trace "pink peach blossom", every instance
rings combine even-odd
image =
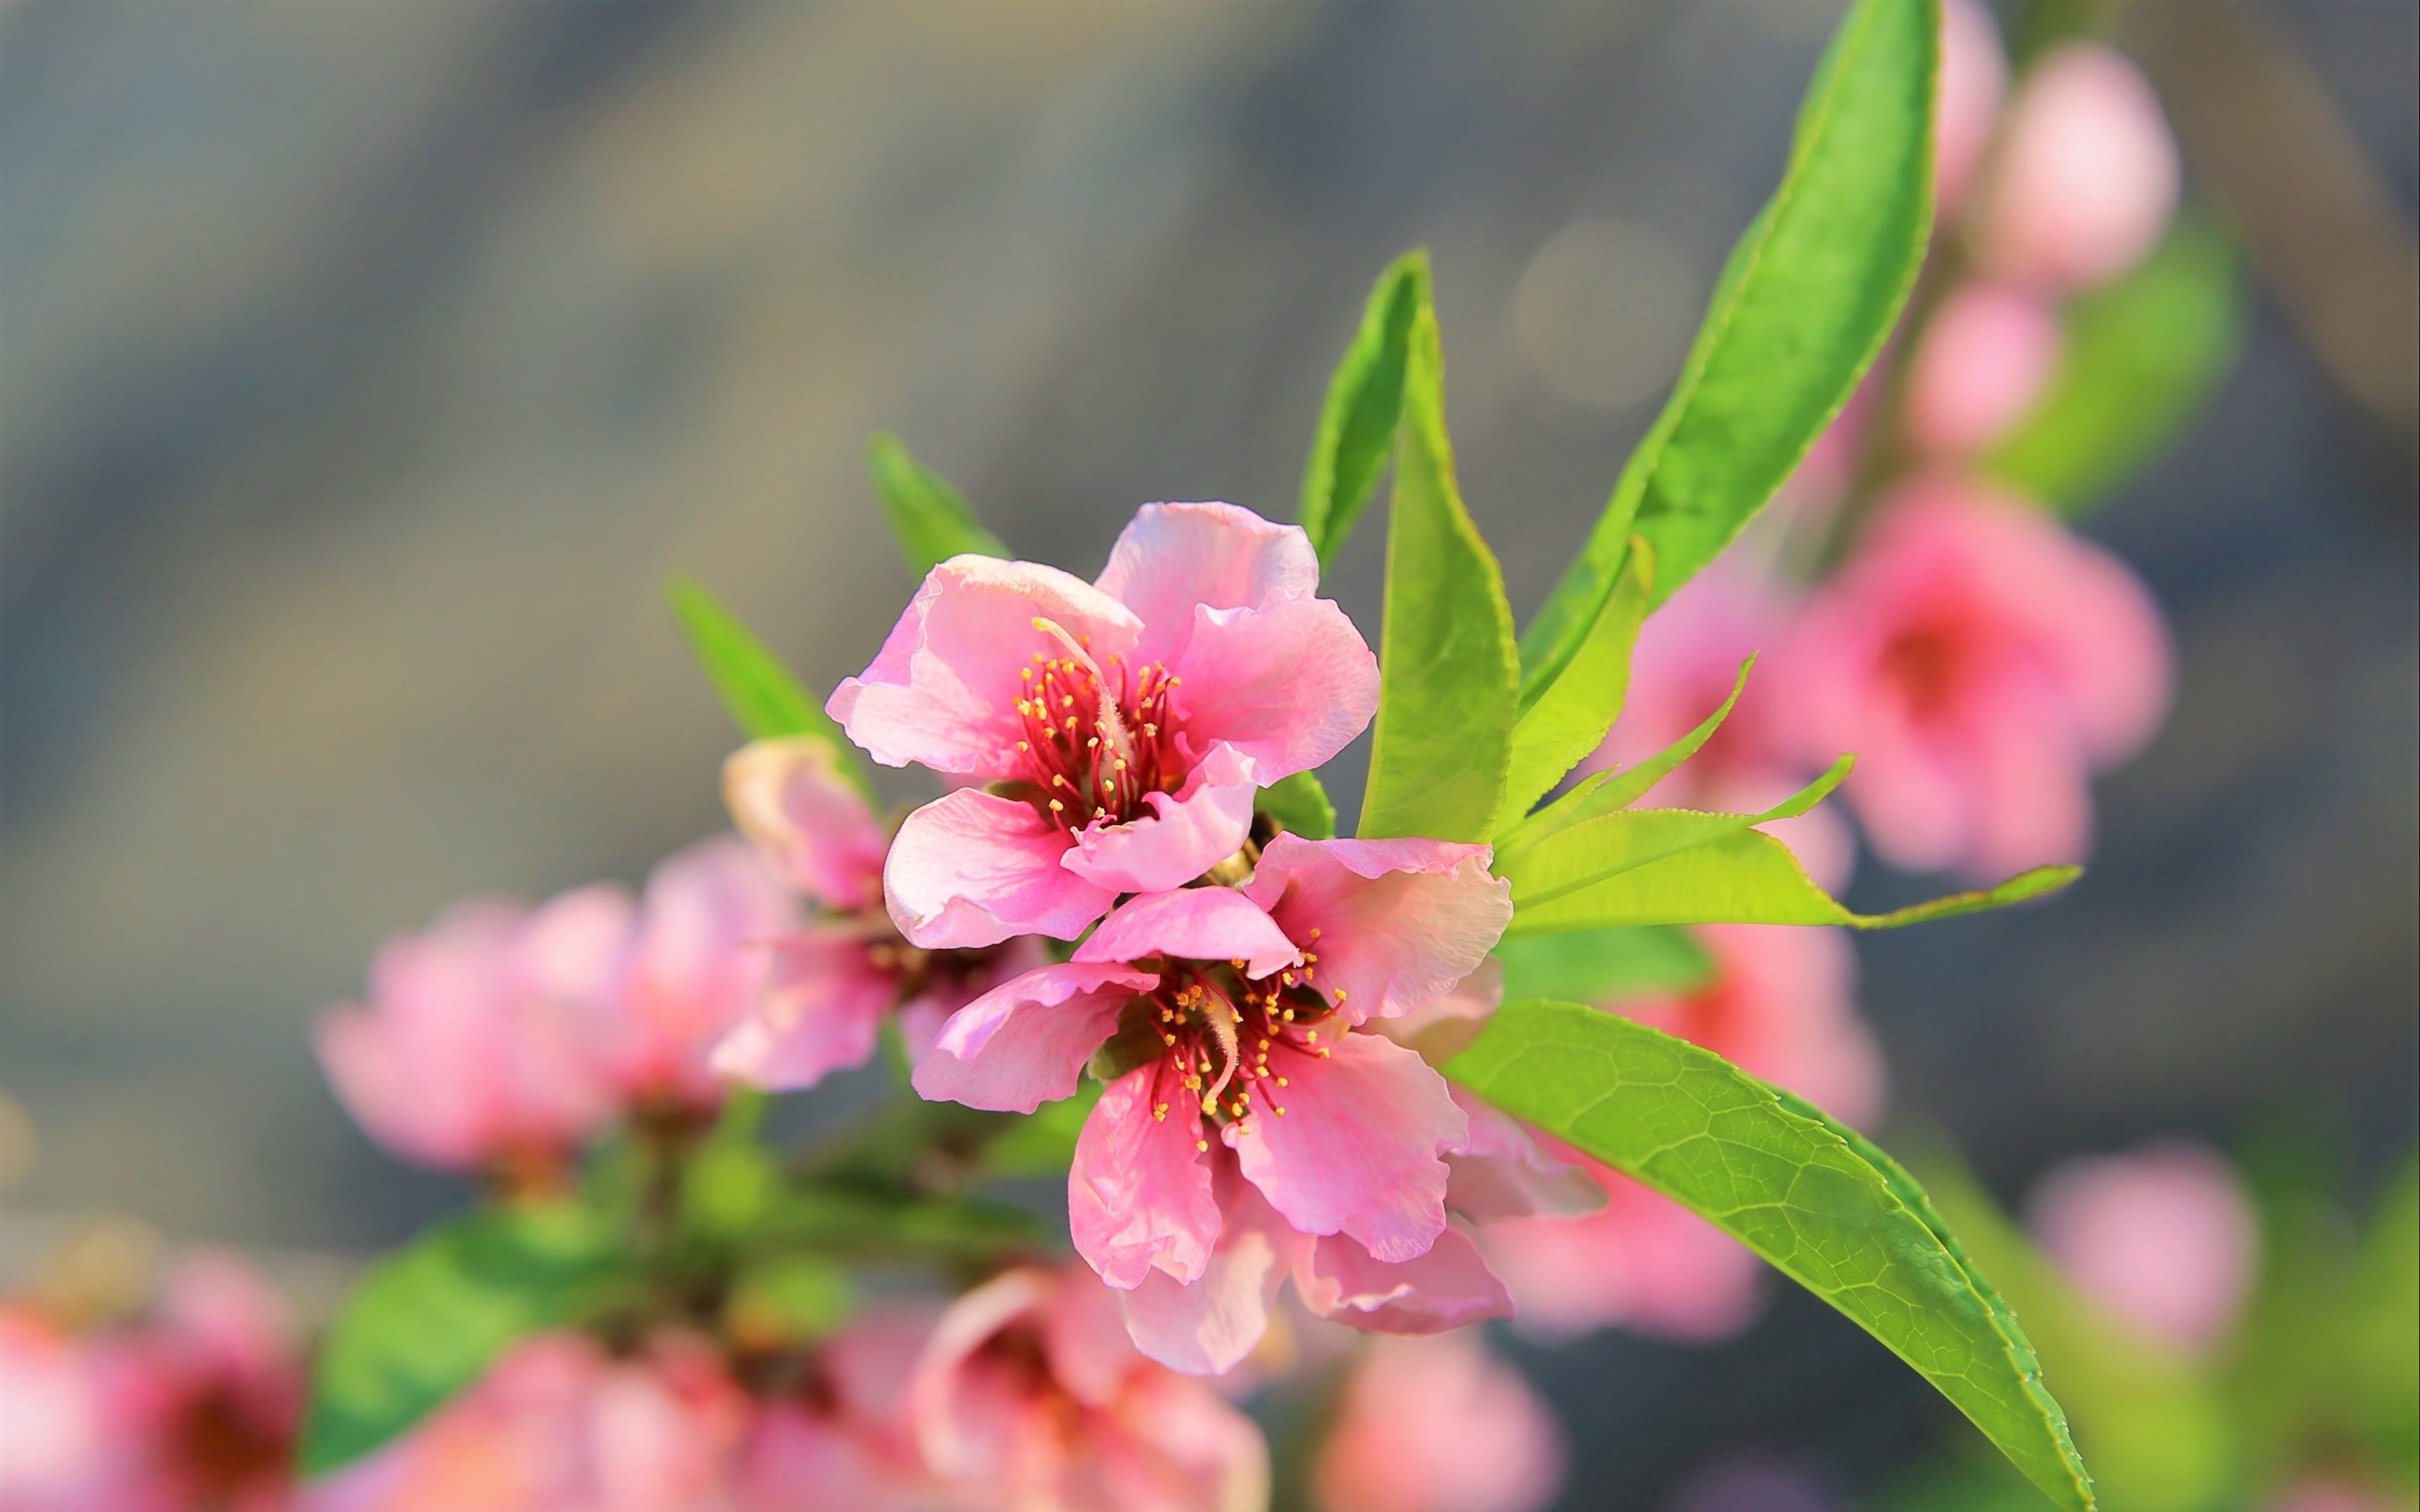
[[[1095,585],[1040,565],[962,555],[933,569],[867,672],[844,681],[828,705],[852,739],[886,766],[914,762],[974,783],[912,813],[893,842],[884,875],[890,909],[909,942],[926,949],[983,946],[1026,932],[1073,940],[1121,895],[1181,887],[1239,850],[1248,835],[1255,787],[1320,765],[1361,731],[1374,712],[1378,671],[1365,641],[1334,603],[1315,597],[1318,561],[1304,533],[1224,504],[1147,505],[1125,530]]]
[[[1753,654],[1765,657],[1725,722],[1697,753],[1641,798],[1639,804],[1753,813],[1771,807],[1798,790],[1832,759],[1810,762],[1781,719],[1787,709],[1772,658],[1784,643],[1792,607],[1778,589],[1737,568],[1718,562],[1678,591],[1643,627],[1635,649],[1627,699],[1603,747],[1584,764],[1584,771],[1625,768],[1653,756],[1713,714],[1731,694],[1744,662]],[[1791,849],[1817,881],[1836,890],[1845,883],[1854,863],[1854,843],[1837,814],[1821,807],[1763,827]]]
[[[96,1508],[110,1477],[107,1423],[91,1351],[83,1340],[32,1305],[0,1302],[0,1504],[16,1512],[81,1512]]]
[[[1980,0],[1946,0],[1943,9],[1938,99],[1934,127],[1936,214],[1947,220],[1960,209],[1991,144],[2007,86],[2007,64],[1995,22]]]
[[[2225,1340],[2242,1307],[2257,1268],[2259,1233],[2250,1201],[2232,1167],[2215,1152],[2196,1145],[2166,1142],[2128,1154],[2071,1161],[2044,1177],[2029,1203],[2031,1224],[2056,1263],[2085,1293],[2117,1317],[2181,1350],[2202,1354]]]
[[[1205,1385],[1152,1364],[1129,1343],[1115,1300],[1089,1272],[1072,1266],[1051,1270],[1026,1269],[1006,1272],[959,1298],[940,1319],[908,1390],[910,1411],[927,1467],[968,1508],[1001,1512],[1253,1512],[1265,1505],[1269,1489],[1266,1450],[1257,1427]]]
[[[1538,1512],[1553,1500],[1561,1484],[1566,1455],[1560,1425],[1519,1373],[1492,1357],[1475,1333],[1420,1338],[1378,1338],[1349,1377],[1313,1473],[1317,1498],[1326,1512]]]
[[[1916,345],[1908,373],[1900,422],[1909,443],[1929,456],[1952,457],[1972,454],[2003,435],[2029,412],[2052,377],[2063,344],[2063,332],[2055,311],[2039,297],[1989,282],[1974,282],[1952,291],[1938,305]]]
[[[2154,732],[2167,702],[2168,647],[2157,607],[2129,569],[2106,551],[2070,535],[2041,512],[1978,482],[1939,475],[1916,478],[1886,502],[1849,563],[1807,603],[1778,678],[1790,695],[1790,725],[1809,760],[1849,750],[1859,757],[1845,790],[1877,851],[1911,870],[1959,867],[1983,876],[2082,857],[2089,846],[2089,774],[2131,756]]]
[[[762,990],[712,1051],[713,1069],[750,1084],[775,1089],[802,1088],[871,1059],[886,1019],[897,1023],[912,1060],[921,1059],[948,1015],[1006,978],[1043,962],[1039,942],[1022,938],[995,948],[927,951],[907,943],[884,909],[881,878],[889,840],[866,798],[843,776],[829,747],[815,739],[756,740],[734,755],[725,766],[725,796],[738,828],[784,885],[818,911],[805,925],[772,941],[770,975]]]
[[[2174,210],[2180,174],[2175,143],[2151,86],[2131,61],[2104,44],[2080,40],[2060,45],[2029,69],[2010,106],[1990,182],[1985,185],[1975,228],[1976,251],[1984,268],[2013,283],[2048,292],[2076,290],[2103,283],[2130,270],[2150,251]]]
[[[1501,1293],[1447,1212],[1448,1154],[1465,1145],[1469,1123],[1440,1078],[1415,1052],[1361,1027],[1448,995],[1483,961],[1510,917],[1509,888],[1487,872],[1487,848],[1420,840],[1311,842],[1281,834],[1263,852],[1249,884],[1144,895],[1113,912],[1064,964],[1031,972],[959,1010],[914,1075],[922,1095],[1022,1113],[1073,1093],[1086,1063],[1106,1044],[1109,1083],[1080,1133],[1069,1184],[1071,1227],[1078,1252],[1125,1300],[1137,1340],[1152,1357],[1188,1371],[1225,1370],[1257,1341],[1273,1290],[1289,1271],[1313,1308],[1387,1330],[1445,1326],[1501,1306]]]
[[[813,1352],[801,1383],[767,1402],[742,1456],[739,1502],[746,1512],[794,1512],[797,1508],[829,1506],[858,1512],[935,1512],[962,1505],[927,1469],[908,1410],[908,1390],[934,1330],[937,1315],[920,1307],[894,1306],[860,1318]]]
[[[2399,1498],[2381,1489],[2330,1476],[2316,1476],[2297,1481],[2265,1504],[2267,1512],[2407,1512],[2412,1504],[2408,1497]]]

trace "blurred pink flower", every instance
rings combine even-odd
[[[1565,1450],[1560,1424],[1518,1372],[1492,1357],[1476,1332],[1466,1332],[1425,1338],[1376,1340],[1349,1377],[1313,1473],[1317,1499],[1326,1512],[1537,1512],[1554,1499],[1563,1479]]]
[[[1447,1154],[1464,1146],[1469,1124],[1440,1076],[1413,1051],[1359,1027],[1373,1019],[1404,1015],[1450,992],[1483,961],[1510,917],[1509,887],[1487,872],[1487,848],[1419,840],[1311,842],[1280,834],[1266,848],[1249,884],[1146,894],[1113,912],[1063,965],[1040,968],[1000,988],[954,1015],[914,1077],[922,1095],[1019,1113],[1073,1094],[1086,1064],[1106,1043],[1111,1078],[1079,1135],[1068,1189],[1076,1247],[1125,1301],[1137,1341],[1157,1360],[1191,1371],[1224,1371],[1258,1341],[1269,1302],[1288,1265],[1316,1312],[1350,1311],[1362,1326],[1416,1332],[1496,1311],[1501,1293],[1446,1213]]]
[[[1573,1156],[1606,1191],[1603,1209],[1575,1218],[1531,1218],[1489,1224],[1481,1231],[1488,1256],[1513,1294],[1522,1324],[1551,1336],[1613,1324],[1680,1338],[1715,1338],[1744,1326],[1755,1313],[1760,1264],[1746,1249],[1695,1214],[1608,1167]],[[1698,933],[1716,963],[1716,975],[1706,988],[1683,997],[1629,1000],[1612,1006],[1622,1014],[1717,1052],[1752,1074],[1797,1093],[1848,1123],[1865,1123],[1880,1112],[1884,1079],[1880,1052],[1854,1007],[1854,952],[1839,931],[1757,926],[1708,926]]]
[[[1745,660],[1761,652],[1764,658],[1726,721],[1696,754],[1647,794],[1639,804],[1753,813],[1770,807],[1797,791],[1830,757],[1810,768],[1802,748],[1780,721],[1787,710],[1773,658],[1785,640],[1791,607],[1775,587],[1735,568],[1717,563],[1677,592],[1642,628],[1632,660],[1631,682],[1621,714],[1583,771],[1627,767],[1652,757],[1710,716],[1730,695]],[[1762,827],[1789,847],[1816,880],[1836,890],[1844,884],[1854,863],[1854,843],[1838,815],[1822,808]]]
[[[2180,1349],[2199,1354],[2223,1342],[2235,1323],[2257,1269],[2257,1223],[2241,1180],[2224,1158],[2204,1146],[2174,1142],[2148,1146],[2132,1154],[2074,1161],[2052,1172],[2037,1186],[2029,1204],[2030,1224],[2055,1262],[2078,1287],[2113,1316]]]
[[[0,1302],[0,1506],[14,1512],[75,1512],[94,1507],[109,1475],[101,1390],[86,1344],[31,1305]]]
[[[830,750],[817,739],[795,738],[753,741],[725,763],[724,791],[736,823],[787,888],[819,909],[817,915],[772,943],[770,974],[764,990],[714,1048],[711,1065],[720,1073],[764,1088],[791,1089],[813,1086],[830,1072],[861,1065],[873,1056],[885,1017],[894,1014],[912,1061],[921,1059],[948,1015],[1009,976],[1044,963],[1039,942],[1026,936],[992,949],[926,951],[906,943],[883,907],[881,874],[889,839],[867,800],[840,772]]]
[[[2297,1482],[2266,1504],[2267,1512],[2409,1512],[2412,1503],[2408,1497],[2399,1498],[2385,1491],[2330,1477],[2316,1477]]]
[[[869,669],[841,683],[828,707],[856,742],[885,765],[918,764],[982,785],[1017,784],[1014,794],[969,785],[910,814],[892,845],[885,875],[890,907],[907,939],[923,948],[979,947],[1025,932],[1073,940],[1122,894],[1178,888],[1235,853],[1248,836],[1255,787],[1324,763],[1366,726],[1376,707],[1377,663],[1359,633],[1333,602],[1315,597],[1319,564],[1305,534],[1224,504],[1146,505],[1121,536],[1096,585],[1041,565],[963,555],[933,569]]]
[[[1810,761],[1848,750],[1859,756],[1845,790],[1877,851],[1907,869],[1961,868],[1986,876],[2083,856],[2089,847],[2091,772],[2131,756],[2153,733],[2167,704],[2169,661],[2165,629],[2147,590],[2118,558],[2068,533],[2040,510],[1977,482],[1941,475],[1914,479],[1884,505],[1851,560],[1804,607],[1777,678],[1789,696],[1789,727]]]
[[[1255,1512],[1265,1505],[1269,1490],[1266,1450],[1258,1428],[1208,1387],[1144,1360],[1129,1342],[1112,1296],[1081,1267],[1009,1270],[959,1298],[942,1317],[908,1389],[909,1409],[928,1469],[956,1495],[951,1504],[999,1512]]]
[[[1946,220],[1959,210],[1991,144],[2007,87],[2007,65],[1995,22],[1980,0],[1946,0],[1943,9],[1940,70],[1935,125],[1935,186],[1937,216]]]
[[[793,1512],[797,1508],[829,1506],[857,1512],[929,1512],[947,1504],[939,1481],[926,1471],[907,1408],[908,1386],[933,1330],[935,1317],[921,1308],[894,1308],[862,1317],[814,1350],[803,1383],[766,1404],[742,1458],[740,1503],[747,1512]]]
[[[2103,44],[2084,41],[2065,43],[2037,61],[2018,86],[1974,226],[1977,256],[1985,269],[2013,283],[2046,292],[2076,290],[2107,282],[2133,268],[2153,247],[2174,210],[2180,179],[2176,146],[2152,87],[2130,60]]]
[[[1934,311],[1918,340],[1909,368],[1902,413],[1903,432],[1916,449],[1935,457],[1963,456],[1988,445],[2025,415],[2043,391],[2058,361],[2064,336],[2055,312],[2039,297],[1989,282],[1973,282],[1948,294]]]

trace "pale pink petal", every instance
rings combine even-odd
[[[1294,1271],[1297,1293],[1314,1314],[1365,1332],[1411,1334],[1434,1333],[1513,1315],[1512,1300],[1464,1227],[1447,1226],[1425,1252],[1397,1264],[1379,1261],[1353,1240],[1332,1236],[1317,1239]]]
[[[1032,971],[982,996],[954,1015],[912,1077],[916,1091],[927,1099],[958,1101],[973,1107],[1030,1114],[1043,1103],[1073,1096],[1087,1059],[1112,1033],[1119,1012],[1131,998],[1156,986],[1156,976],[1116,965],[1069,963]]]
[[[1528,1216],[1577,1216],[1603,1207],[1604,1192],[1584,1169],[1548,1151],[1526,1128],[1459,1086],[1449,1089],[1469,1122],[1469,1135],[1463,1150],[1448,1158],[1450,1174],[1446,1204],[1454,1213],[1475,1224]]]
[[[1715,974],[1703,988],[1681,997],[1632,997],[1609,1005],[1614,1011],[1713,1051],[1751,1074],[1794,1092],[1852,1125],[1865,1126],[1881,1114],[1885,1075],[1879,1046],[1855,1012],[1854,948],[1844,930],[1792,927],[1728,925],[1699,927],[1698,938],[1713,959]]]
[[[1263,1339],[1278,1289],[1308,1242],[1273,1213],[1257,1192],[1226,1167],[1217,1180],[1222,1217],[1218,1244],[1202,1277],[1188,1286],[1159,1270],[1149,1272],[1138,1287],[1119,1294],[1130,1338],[1146,1357],[1188,1375],[1224,1375],[1245,1360]]]
[[[2223,1157],[2201,1146],[2171,1142],[2129,1154],[2071,1161],[2045,1177],[2028,1205],[2031,1224],[2053,1257],[2082,1291],[2114,1317],[2189,1354],[2206,1352],[2224,1341],[2240,1316],[2258,1266],[2258,1229],[2255,1211],[2241,1179]]]
[[[1251,764],[1254,780],[1264,785],[1324,764],[1367,727],[1376,709],[1379,678],[1376,659],[1350,619],[1331,600],[1284,596],[1253,609],[1198,609],[1183,657],[1170,665],[1182,680],[1173,696],[1182,744],[1202,757],[1221,741]]]
[[[727,758],[723,772],[723,795],[738,830],[757,848],[779,877],[792,888],[836,911],[861,911],[878,903],[887,841],[884,830],[863,794],[843,775],[837,756],[824,740],[802,736],[753,741]]]
[[[722,1085],[706,1065],[714,1044],[748,1011],[766,982],[774,942],[795,927],[798,907],[750,847],[735,835],[724,834],[698,843],[668,858],[652,871],[641,905],[637,938],[616,1022],[609,1025],[610,1057],[622,1086],[633,1097],[671,1096],[695,1101],[713,1101]]]
[[[2007,83],[2007,64],[1995,22],[1980,0],[1946,0],[1943,9],[1940,70],[1935,122],[1935,186],[1937,213],[1946,220],[1962,205],[1968,189],[1984,160],[2000,112]]]
[[[1158,1371],[1145,1371],[1133,1380],[1116,1413],[1123,1431],[1105,1431],[1100,1451],[1104,1512],[1262,1512],[1268,1506],[1270,1473],[1266,1442],[1258,1426],[1206,1384]]]
[[[1590,1162],[1590,1170],[1606,1191],[1606,1205],[1597,1212],[1575,1219],[1522,1219],[1490,1224],[1482,1233],[1488,1259],[1515,1300],[1521,1327],[1544,1337],[1564,1337],[1611,1324],[1684,1341],[1714,1339],[1735,1332],[1752,1318],[1759,1305],[1761,1263],[1752,1253],[1698,1215],[1617,1173]]]
[[[1268,844],[1244,894],[1268,911],[1287,935],[1315,959],[1314,984],[1352,1023],[1406,1013],[1447,992],[1481,964],[1511,920],[1510,884],[1488,873],[1489,847],[1418,839],[1311,841],[1281,834]]]
[[[816,925],[783,940],[775,949],[770,977],[761,997],[715,1047],[711,1063],[718,1073],[758,1087],[787,1091],[813,1086],[830,1072],[865,1064],[876,1051],[883,1018],[897,997],[897,977],[874,964],[863,931],[856,926]]]
[[[1095,585],[1136,613],[1146,628],[1133,656],[1137,662],[1173,661],[1182,655],[1192,628],[1197,605],[1216,610],[1257,607],[1277,597],[1309,597],[1317,591],[1319,563],[1301,527],[1273,523],[1246,509],[1221,503],[1169,503],[1145,505],[1122,532]]]
[[[2055,312],[2044,299],[1989,283],[1970,283],[1946,297],[1925,328],[1910,361],[1901,426],[1911,444],[1930,455],[1953,457],[1983,448],[2022,420],[2043,391],[2058,361],[2064,338]]]
[[[1076,960],[1093,962],[1139,961],[1154,956],[1193,960],[1242,959],[1246,975],[1260,979],[1298,962],[1301,958],[1293,942],[1259,906],[1235,889],[1213,886],[1157,893],[1133,899],[1112,912],[1075,952]]]
[[[1196,765],[1179,793],[1151,792],[1143,797],[1152,813],[1120,823],[1097,821],[1077,832],[1063,862],[1070,872],[1113,893],[1161,891],[1184,886],[1240,850],[1249,836],[1257,781],[1252,767],[1226,745],[1217,745]]]
[[[2180,175],[2176,145],[2150,84],[2126,56],[2100,42],[2075,41],[2055,48],[2029,67],[2009,109],[1975,230],[1979,260],[2001,276],[2051,290],[2071,290],[2107,282],[2135,265],[2155,245],[2177,203]]]
[[[1089,1407],[1111,1407],[1141,1364],[1126,1333],[1115,1293],[1080,1267],[1066,1266],[1055,1271],[1055,1284],[1040,1314],[1043,1353],[1053,1380],[1078,1401]]]
[[[1462,1333],[1425,1339],[1388,1339],[1375,1342],[1346,1384],[1313,1474],[1321,1504],[1337,1512],[1540,1512],[1557,1496],[1565,1459],[1563,1435],[1551,1411],[1517,1372],[1490,1356],[1478,1334]]]
[[[1467,1138],[1467,1122],[1441,1077],[1411,1051],[1374,1035],[1349,1033],[1337,1037],[1323,1054],[1306,1053],[1286,1040],[1271,1046],[1270,1076],[1286,1078],[1285,1088],[1264,1083],[1260,1105],[1249,1118],[1226,1126],[1221,1137],[1236,1153],[1241,1171],[1295,1228],[1312,1235],[1348,1234],[1380,1259],[1400,1262],[1422,1254],[1445,1228],[1444,1198],[1449,1172],[1439,1155],[1459,1147]]]
[[[985,1370],[979,1351],[1004,1329],[1023,1318],[1038,1317],[1051,1292],[1051,1279],[1040,1270],[1023,1268],[1006,1271],[960,1296],[941,1317],[908,1386],[905,1405],[925,1459],[945,1476],[964,1477],[998,1470],[1019,1428],[1014,1420],[1021,1405],[993,1372]]]
[[[910,814],[892,843],[883,877],[892,919],[911,943],[927,949],[988,946],[1025,932],[1072,940],[1110,906],[1116,893],[1083,879],[1063,865],[1070,840],[1028,803],[963,787]]]
[[[1143,626],[1135,615],[1112,597],[1053,567],[962,555],[933,568],[866,673],[842,681],[826,709],[875,760],[892,767],[917,763],[941,772],[989,781],[1022,775],[1026,764],[1016,749],[1023,730],[1021,677],[1037,655],[1059,657],[1064,647],[1034,621],[1045,618],[1085,645],[1101,663],[1131,649]]]
[[[1213,1197],[1210,1164],[1205,1158],[1198,1097],[1174,1084],[1161,1089],[1162,1062],[1156,1060],[1109,1083],[1079,1133],[1068,1182],[1070,1226],[1075,1246],[1106,1284],[1132,1290],[1156,1270],[1186,1284],[1201,1278],[1219,1232],[1219,1210]]]

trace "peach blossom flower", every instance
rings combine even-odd
[[[1560,1425],[1519,1373],[1491,1356],[1476,1332],[1422,1338],[1375,1340],[1349,1377],[1314,1471],[1316,1495],[1326,1512],[1538,1512],[1553,1500],[1561,1483],[1566,1455]]]
[[[1978,256],[1985,269],[2013,283],[2048,293],[2099,286],[2130,270],[2149,253],[2171,217],[2178,197],[2180,174],[2176,147],[2153,89],[2131,61],[2104,44],[2080,40],[2060,45],[2030,68],[2011,102],[1990,182],[1984,186],[1974,232]]]
[[[2023,419],[2042,393],[2056,366],[2064,336],[2055,310],[2038,297],[1989,282],[1975,282],[1954,290],[1937,306],[1918,340],[1911,361],[1901,419],[1906,437],[1917,449],[1935,457],[1963,456],[1984,447]]]
[[[2190,1354],[2206,1352],[2226,1339],[2241,1311],[2257,1270],[2258,1237],[2256,1216],[2241,1180],[2221,1155],[2201,1146],[2171,1141],[2127,1154],[2070,1161],[2043,1177],[2029,1204],[2031,1225],[2056,1263],[2081,1290],[2115,1317]]]
[[[1937,214],[1946,219],[1957,211],[1983,161],[1998,120],[2007,85],[2007,65],[1995,22],[1980,0],[1946,0],[1943,9],[1942,48],[1935,126],[1935,187]]]

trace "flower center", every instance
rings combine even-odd
[[[1967,672],[1967,651],[1959,635],[1947,626],[1923,625],[1908,629],[1892,639],[1882,648],[1881,663],[1886,677],[1901,690],[1911,708],[1921,716],[1943,712]]]
[[[1035,801],[1062,830],[1073,831],[1095,822],[1120,823],[1147,812],[1146,794],[1180,790],[1186,774],[1174,744],[1179,719],[1171,701],[1181,681],[1157,662],[1134,670],[1113,654],[1106,669],[1090,655],[1087,637],[1074,637],[1055,622],[1039,616],[1032,623],[1056,645],[1061,654],[1036,653],[1022,673],[1016,707],[1023,727],[1015,751]]]
[[[1336,1016],[1336,1005],[1315,987],[1316,953],[1305,947],[1303,964],[1256,981],[1243,976],[1243,962],[1169,962],[1161,969],[1161,985],[1145,1003],[1151,1029],[1162,1045],[1154,1068],[1154,1117],[1164,1120],[1171,1109],[1188,1101],[1214,1123],[1246,1125],[1262,1109],[1284,1117],[1284,1095],[1295,1075],[1330,1054],[1329,1046],[1351,1027]]]

